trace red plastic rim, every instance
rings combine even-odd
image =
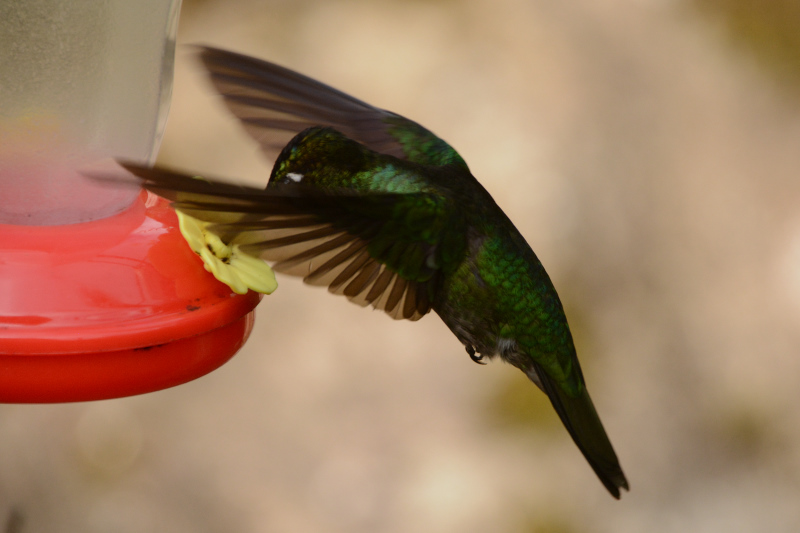
[[[57,226],[26,226],[0,225],[0,402],[65,401],[108,398],[156,390],[192,380],[222,365],[242,346],[252,327],[253,311],[261,296],[255,292],[238,295],[210,275],[179,233],[176,215],[165,200],[143,191],[131,207],[112,217],[86,223]]]

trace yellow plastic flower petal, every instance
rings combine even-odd
[[[215,278],[229,286],[236,294],[245,294],[249,289],[266,294],[271,294],[277,287],[274,273],[267,263],[258,257],[248,254],[242,250],[239,244],[226,244],[219,236],[210,230],[211,223],[200,221],[176,208],[179,221],[179,229],[192,250],[200,256],[204,263],[206,270],[213,274]]]

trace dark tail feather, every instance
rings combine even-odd
[[[576,444],[583,454],[607,490],[616,498],[620,499],[620,487],[629,491],[629,486],[616,455],[588,393],[585,386],[581,395],[576,398],[570,397],[558,387],[539,365],[535,365],[536,373],[541,386],[551,401],[560,418]]]

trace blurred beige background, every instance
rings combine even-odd
[[[797,41],[782,39],[793,14],[791,2],[639,0],[305,1],[205,0],[184,3],[178,43],[208,43],[276,61],[418,121],[452,143],[529,241],[548,269],[565,304],[590,388],[633,490],[615,502],[603,489],[542,396],[518,371],[500,363],[476,366],[435,314],[415,323],[396,322],[286,277],[258,309],[255,331],[246,347],[219,371],[179,388],[127,399],[66,405],[0,405],[0,531],[5,520],[17,532],[438,532],[591,533],[800,531],[800,186],[800,91]],[[264,184],[271,167],[211,93],[187,47],[179,47],[174,100],[160,159],[172,166]]]

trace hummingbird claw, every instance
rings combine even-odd
[[[467,352],[472,360],[476,363],[483,365],[487,364],[483,360],[485,355],[480,354],[476,354],[475,348],[471,345],[466,345],[465,347]]]

